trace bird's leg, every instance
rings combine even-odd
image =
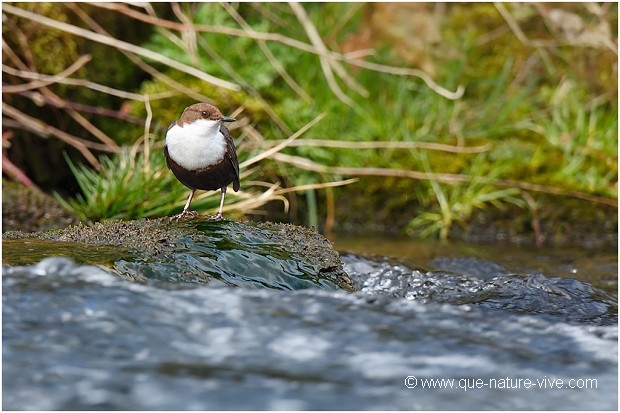
[[[189,208],[194,195],[196,190],[194,189],[193,189],[190,194],[185,206],[181,214],[176,215],[170,218],[172,220],[179,220],[185,217],[185,216],[189,216],[193,217],[198,215],[199,214],[195,211],[189,211]]]
[[[226,193],[227,187],[222,187],[221,190],[221,197],[219,209],[216,215],[209,217],[210,219],[217,220],[221,220],[222,218],[222,213],[224,202],[225,195]]]

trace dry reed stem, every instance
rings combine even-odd
[[[321,67],[328,85],[336,97],[341,101],[347,105],[353,107],[354,103],[352,99],[345,95],[336,81],[332,69],[331,63],[325,55],[327,54],[327,50],[314,26],[310,21],[302,6],[297,3],[289,3],[289,5],[304,28],[308,37],[313,45],[323,53],[319,57]]]
[[[8,73],[23,77],[19,75],[26,73],[33,74],[34,81],[26,84],[2,86],[2,93],[13,93],[36,89],[61,81],[77,71],[93,58],[87,54],[86,55],[80,56],[72,65],[55,75],[51,75],[45,76],[45,80],[40,74],[33,72],[26,72],[10,68],[9,66],[2,64],[2,71]]]
[[[534,47],[542,59],[548,67],[551,66],[550,61],[551,60],[547,52],[544,48],[559,45],[556,41],[544,41],[530,40],[521,29],[517,22],[503,4],[495,1],[494,5],[506,22],[513,33],[522,44],[526,46]]]
[[[32,187],[36,189],[40,190],[40,188],[32,182],[32,181],[24,172],[9,159],[5,152],[5,148],[11,147],[9,142],[14,136],[13,130],[7,130],[2,132],[2,172],[8,176],[15,181],[27,187]]]
[[[124,55],[140,68],[147,73],[168,86],[172,89],[177,91],[199,101],[213,103],[211,99],[206,96],[192,90],[162,73],[132,53],[120,50],[120,52]],[[71,3],[67,3],[66,6],[79,16],[88,26],[98,33],[109,36],[109,34],[86,13],[79,7],[75,4]],[[142,99],[142,95],[137,95],[141,97]]]
[[[248,4],[256,11],[262,16],[276,25],[282,27],[286,24],[279,16],[274,13],[268,8],[262,7],[264,3],[260,3],[252,2]]]
[[[21,60],[8,44],[5,41],[3,37],[2,42],[2,51],[3,55],[6,54],[9,60],[16,66],[23,70],[29,70],[30,68],[21,61]],[[3,58],[4,60],[4,55]]]
[[[436,173],[428,173],[416,171],[405,170],[385,168],[367,167],[333,167],[317,163],[306,158],[278,153],[269,156],[278,161],[291,164],[299,168],[321,173],[326,173],[342,175],[367,176],[388,176],[421,180],[434,180],[444,183],[451,183],[466,182],[471,180],[469,176],[458,174]]]
[[[320,50],[314,46],[298,40],[276,33],[268,33],[251,30],[247,31],[240,29],[219,26],[193,25],[194,31],[221,34],[239,37],[247,37],[252,39],[278,42],[303,51],[340,61],[369,70],[404,76],[418,77],[433,91],[446,98],[452,100],[460,99],[464,93],[464,87],[460,84],[456,91],[452,92],[436,84],[429,75],[420,70],[385,65],[358,60],[339,53],[327,50]],[[138,20],[158,26],[180,31],[184,30],[183,24],[148,15],[125,6],[113,3],[93,3],[94,6],[116,11]]]
[[[251,30],[247,33],[245,30],[221,26],[200,25],[196,24],[193,28],[199,32],[222,34],[238,37],[248,37],[257,40],[275,41],[304,51],[316,54],[321,54],[315,47],[301,41],[276,33],[268,33]],[[183,24],[142,13],[123,5],[116,3],[90,3],[95,6],[106,9],[116,11],[138,20],[157,26],[179,31],[184,30]]]
[[[4,174],[5,174],[13,180],[27,187],[31,187],[40,190],[40,189],[37,185],[33,183],[31,179],[17,166],[3,153],[2,156],[2,170]]]
[[[146,176],[150,175],[150,129],[153,116],[152,110],[150,105],[149,96],[148,94],[144,94],[144,99],[147,116],[145,123],[144,136],[144,166],[145,164],[144,172]]]
[[[279,61],[273,54],[266,44],[265,40],[255,40],[265,56],[274,67],[278,73],[298,96],[308,103],[312,103],[314,101],[293,78],[288,73]],[[221,5],[246,32],[251,31],[251,27],[235,9],[227,3],[223,2]]]
[[[118,153],[122,152],[122,148],[94,142],[83,139],[70,134],[47,124],[37,119],[31,117],[4,102],[3,103],[3,113],[12,118],[18,122],[14,127],[22,126],[21,129],[27,129],[36,133],[40,136],[46,138],[50,135],[53,135],[77,148],[83,148],[112,153]]]
[[[34,87],[23,90],[27,90],[56,83],[83,87],[117,97],[130,100],[143,101],[144,96],[139,94],[116,89],[83,79],[67,78],[68,74],[64,74],[68,69],[55,75],[49,75],[36,72],[15,69],[6,65],[2,64],[2,71],[8,74],[27,79],[35,80],[41,83],[34,82],[28,83]],[[174,96],[173,92],[161,92],[150,96],[150,100],[155,100],[162,99]],[[18,91],[17,87],[27,85],[14,85],[15,89],[10,89],[13,85],[2,87],[2,93],[15,93]]]
[[[182,12],[180,5],[176,2],[171,3],[172,9],[174,13],[177,17],[187,28],[182,33],[183,43],[186,44],[186,48],[183,45],[179,46],[183,49],[187,49],[189,55],[193,61],[192,62],[194,66],[199,67],[198,47],[197,42],[197,33],[192,27],[194,22]]]
[[[34,13],[3,3],[2,8],[3,12],[15,15],[38,23],[53,28],[99,43],[136,54],[153,60],[198,78],[216,86],[235,91],[242,90],[239,85],[218,78],[196,69],[192,67],[178,62],[159,53],[114,38],[110,36],[104,35],[94,32],[66,23],[62,22]]]
[[[534,238],[536,247],[542,247],[544,240],[544,235],[542,231],[542,225],[541,227],[540,217],[538,213],[538,206],[536,202],[532,196],[527,191],[523,191],[522,196],[526,203],[531,213],[532,221],[532,225],[534,232]]]
[[[51,126],[31,117],[3,102],[2,113],[11,117],[21,124],[25,128],[36,132],[43,136],[47,136],[52,135],[73,146],[86,158],[91,165],[97,169],[100,169],[100,164],[94,155],[90,152],[89,148],[101,150],[109,150],[107,145],[96,144],[88,141],[83,140]]]
[[[279,183],[273,183],[268,185],[268,189],[257,194],[257,193],[242,190],[234,194],[234,197],[240,201],[225,204],[223,211],[237,210],[244,211],[250,209],[257,208],[275,200],[281,200],[285,205],[285,209],[288,209],[288,200],[281,195],[276,194],[276,191],[279,187]],[[209,198],[218,193],[214,191],[205,191],[194,197],[194,200],[201,200]],[[178,205],[181,206],[185,203],[185,198],[179,200]],[[215,206],[213,210],[217,209]]]
[[[253,164],[261,160],[272,156],[283,149],[317,123],[327,115],[327,113],[322,113],[316,117],[311,121],[292,135],[287,139],[275,146],[243,162],[239,166],[240,168],[244,168]]]
[[[71,108],[80,112],[115,118],[139,125],[143,125],[144,121],[142,119],[131,116],[122,112],[101,107],[97,107],[75,102],[66,101],[66,100],[59,101],[56,99],[51,98],[44,95],[39,92],[32,92],[29,91],[25,92],[19,92],[15,94],[26,97],[38,105],[46,104],[63,109]]]
[[[66,109],[71,117],[106,145],[106,150],[111,151],[118,151],[119,147],[114,141],[75,110],[76,107],[84,108],[86,105],[77,104],[65,101],[58,96],[53,92],[44,84],[38,84],[42,92],[16,91],[14,93],[26,96],[31,99],[36,103],[43,102],[61,108]],[[68,139],[68,143],[73,142],[73,146],[79,150],[94,167],[99,168],[99,163],[92,153],[83,147],[78,142],[77,147],[74,139],[80,139],[43,123],[38,125],[45,125],[49,127],[50,134],[62,138]],[[32,130],[37,132],[46,138],[47,134],[41,132],[41,128],[37,128],[33,122],[28,123],[27,120],[31,118],[14,108],[10,107],[9,111],[14,110],[14,116],[26,116],[25,121],[18,126],[26,125]],[[24,69],[28,68],[21,60],[3,40],[3,45],[7,46],[6,51],[15,65]],[[85,55],[66,70],[60,73],[70,73],[78,69],[90,60],[90,55]]]
[[[365,176],[384,176],[413,179],[418,180],[432,180],[438,182],[450,184],[462,182],[472,182],[476,179],[466,175],[458,174],[434,173],[428,173],[416,171],[382,168],[338,167],[332,167],[314,162],[309,159],[278,153],[269,156],[275,160],[293,165],[300,168],[320,173],[326,173],[342,175]],[[521,189],[527,191],[537,192],[569,197],[606,205],[618,207],[618,200],[592,195],[576,191],[569,191],[559,188],[543,185],[517,181],[501,179],[497,179],[490,182],[493,185],[504,187]]]
[[[340,32],[348,22],[352,19],[355,14],[359,12],[362,7],[364,7],[365,3],[360,2],[358,3],[353,3],[342,18],[339,20],[325,37],[325,43],[330,43]]]
[[[298,3],[290,2],[289,5],[293,10],[313,45],[325,55],[326,62],[340,77],[347,85],[349,87],[364,97],[368,97],[369,94],[367,90],[363,87],[350,76],[338,60],[332,58],[320,35],[302,5]]]
[[[424,142],[418,141],[414,142],[392,141],[351,141],[333,140],[311,139],[299,139],[288,144],[289,147],[299,147],[303,146],[351,149],[426,149],[454,153],[478,153],[485,152],[491,149],[492,145],[488,144],[468,147],[463,146],[443,144],[431,142]],[[282,140],[265,141],[265,145],[280,144]]]
[[[499,179],[492,181],[492,184],[504,187],[516,188],[528,191],[537,192],[569,197],[584,200],[590,202],[616,207],[619,205],[617,200],[600,196],[592,195],[577,191],[571,191],[539,184],[509,180]]]
[[[358,182],[360,180],[357,178],[350,178],[350,179],[320,183],[308,184],[285,188],[278,190],[277,194],[282,194],[307,190],[314,189],[322,189],[343,186]]]
[[[49,85],[73,73],[78,70],[91,60],[91,55],[83,55],[67,69],[54,76],[50,76],[51,81],[44,81],[36,80],[26,85],[19,85],[3,87],[3,93],[13,93],[24,94],[28,91],[35,88],[41,90],[41,96],[37,93],[28,93],[28,97],[36,98],[40,96],[42,101],[50,103],[57,107],[66,109],[71,117],[94,136],[102,142],[114,148],[118,148],[116,142],[109,137],[79,113],[71,107],[67,107],[66,102],[48,88]],[[24,72],[19,70],[3,65],[3,71],[10,72]],[[26,65],[18,59],[17,55],[13,60],[17,59],[21,68]]]
[[[502,3],[496,2],[494,4],[496,8],[502,16],[506,22],[513,33],[522,44],[526,46],[539,47],[543,46],[546,44],[535,41],[531,41],[525,34],[521,29],[519,25],[510,12],[506,8]]]
[[[112,148],[120,148],[118,144],[110,137],[98,128],[87,119],[81,114],[74,109],[67,108],[67,111],[71,117],[85,129],[103,143],[110,146]],[[44,92],[49,92],[50,96],[52,96],[62,101],[62,99],[57,95],[53,94],[53,92],[47,90]]]
[[[346,62],[352,65],[379,72],[402,76],[411,76],[420,78],[428,87],[436,93],[450,100],[459,100],[464,94],[465,88],[461,85],[458,86],[456,91],[452,92],[440,86],[426,73],[418,69],[395,67],[380,64],[357,59],[350,60],[346,60]]]
[[[90,133],[103,143],[114,149],[118,149],[119,145],[112,139],[94,125],[78,112],[75,108],[68,105],[69,103],[53,92],[46,86],[41,88],[41,94],[49,99],[54,106],[65,109],[70,116]]]
[[[289,193],[313,189],[319,190],[322,189],[348,185],[358,181],[359,180],[354,178],[345,180],[303,185],[286,188],[281,188],[279,183],[271,183],[259,181],[253,181],[247,182],[247,185],[264,187],[268,188],[259,195],[250,191],[241,191],[233,196],[243,199],[240,201],[231,203],[224,207],[224,210],[241,210],[245,211],[259,207],[273,201],[279,200],[283,202],[285,212],[288,212],[289,206],[289,201],[284,195]],[[199,195],[196,199],[204,199],[214,195],[216,192],[208,192]]]

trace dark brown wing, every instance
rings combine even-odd
[[[167,167],[172,170],[169,158],[169,154],[168,152],[167,145],[165,145],[164,148],[164,153]]]
[[[240,189],[239,172],[239,165],[235,147],[234,142],[230,133],[227,127],[222,124],[220,127],[221,132],[224,136],[227,144],[226,157],[227,159],[233,167],[235,173],[235,177],[233,180],[233,189],[236,193]]]
[[[169,161],[169,156],[167,146],[166,144],[164,147],[165,158],[166,160],[166,164],[170,170],[171,169]],[[171,128],[177,124],[176,120],[175,122],[174,120],[169,126],[167,130],[168,131],[170,131]]]

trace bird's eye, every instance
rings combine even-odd
[[[206,111],[202,111],[201,113],[204,118],[207,118],[208,117],[208,113]]]

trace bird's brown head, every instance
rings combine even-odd
[[[219,109],[212,105],[205,103],[196,103],[186,108],[177,123],[181,128],[187,123],[191,123],[199,119],[202,119],[216,121],[231,122],[235,120],[235,119],[223,116]]]

